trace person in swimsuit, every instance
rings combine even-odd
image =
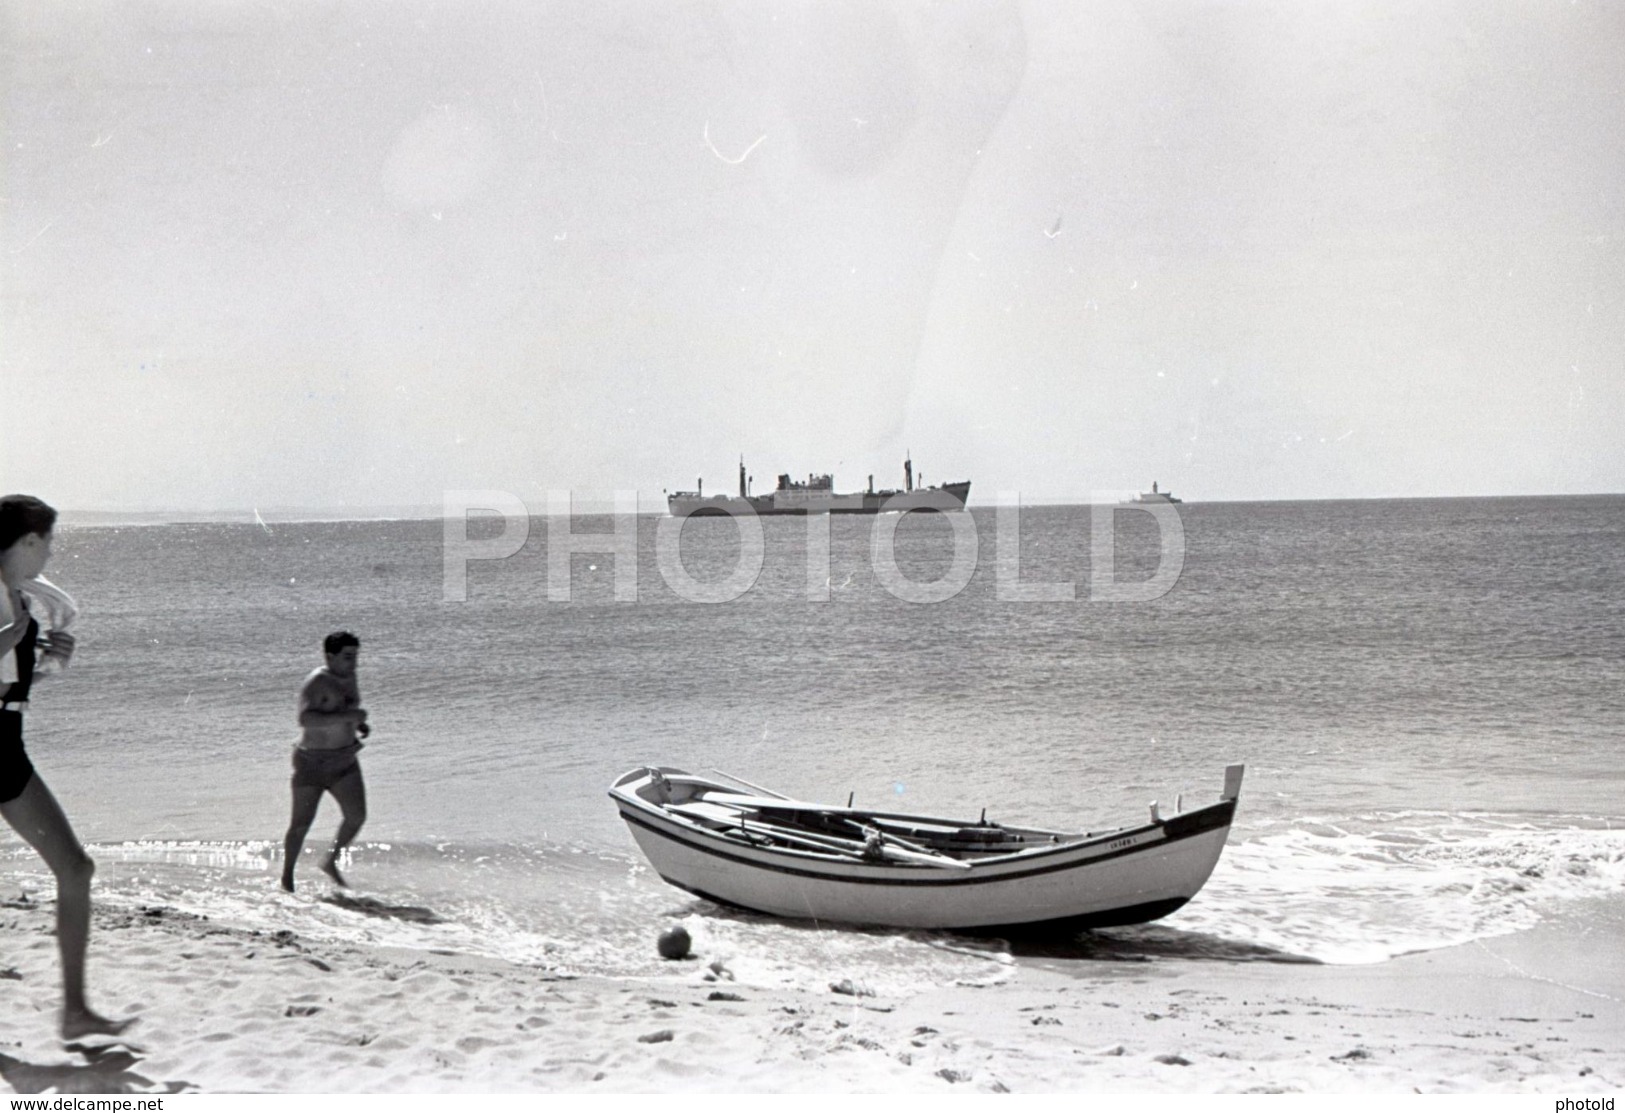
[[[41,500],[24,494],[0,497],[0,578],[3,582],[3,597],[0,601],[0,656],[11,657],[14,666],[5,673],[16,678],[0,687],[0,815],[43,858],[55,877],[57,889],[56,932],[63,974],[63,1005],[59,1030],[64,1041],[95,1035],[118,1035],[134,1021],[106,1019],[90,1008],[85,996],[85,972],[91,910],[90,887],[95,865],[80,843],[60,805],[29,760],[23,741],[23,722],[37,665],[49,661],[64,665],[72,655],[75,639],[65,631],[51,630],[41,639],[39,624],[29,612],[20,585],[39,576],[50,556],[56,511]]]
[[[347,630],[331,633],[322,642],[327,664],[311,673],[300,690],[297,716],[302,733],[293,753],[292,814],[285,840],[285,857],[281,883],[284,890],[294,892],[294,868],[324,792],[330,793],[341,807],[343,819],[332,847],[320,867],[337,885],[348,886],[337,866],[338,856],[353,841],[366,819],[365,788],[357,755],[370,731],[365,710],[361,708],[356,672],[360,640]]]

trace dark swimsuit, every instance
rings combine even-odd
[[[34,768],[25,750],[23,739],[23,714],[19,711],[0,711],[0,804],[8,803],[20,796],[34,775]],[[18,680],[0,692],[0,702],[20,702],[27,701],[35,667],[36,646],[39,630],[38,622],[31,618],[24,636],[15,649]]]
[[[322,789],[329,789],[358,767],[357,755],[362,747],[360,741],[335,749],[308,749],[296,746],[293,751],[292,760],[293,768],[292,783],[294,787],[312,787]]]

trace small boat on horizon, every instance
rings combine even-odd
[[[1151,492],[1140,493],[1132,502],[1141,504],[1154,503],[1180,503],[1183,501],[1176,497],[1169,491],[1160,491],[1157,482],[1153,481]]]
[[[865,514],[930,509],[946,511],[963,510],[969,494],[970,480],[929,487],[917,483],[911,458],[904,459],[904,486],[900,489],[876,489],[872,474],[864,492],[836,493],[832,473],[809,475],[805,482],[793,479],[788,473],[779,474],[776,489],[765,495],[754,495],[749,492],[750,482],[743,459],[739,464],[738,495],[719,494],[705,495],[701,479],[694,490],[667,493],[668,511],[673,517],[710,516],[749,513],[760,515]]]
[[[1164,817],[1153,802],[1147,821],[1098,832],[1068,832],[1002,824],[986,819],[966,820],[801,802],[727,775],[721,780],[668,767],[641,767],[621,776],[608,790],[641,850],[664,881],[704,899],[777,916],[862,926],[971,931],[1064,931],[1147,922],[1168,915],[1187,903],[1206,883],[1220,856],[1234,818],[1245,766],[1228,765],[1219,801]]]

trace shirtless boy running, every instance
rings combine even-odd
[[[337,867],[338,856],[353,841],[366,819],[365,788],[357,755],[370,731],[365,710],[361,708],[356,672],[360,640],[347,630],[328,634],[323,643],[327,664],[311,673],[300,689],[297,718],[303,732],[293,752],[292,813],[286,838],[282,888],[294,892],[294,870],[306,836],[316,814],[323,792],[331,793],[342,809],[343,818],[331,850],[319,867],[339,886],[348,886]]]

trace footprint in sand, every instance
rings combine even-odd
[[[380,918],[393,919],[422,924],[439,924],[447,922],[431,909],[421,906],[395,905],[369,897],[358,897],[340,893],[320,898],[325,902],[345,909]]]

